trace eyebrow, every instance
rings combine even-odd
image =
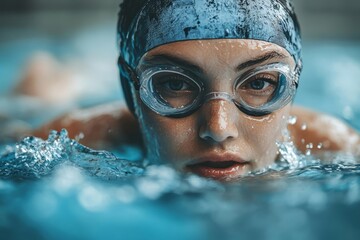
[[[271,59],[282,59],[287,57],[283,54],[279,53],[275,51],[270,51],[272,52],[265,53],[265,54],[254,59],[249,60],[243,63],[239,64],[236,68],[237,71],[240,71],[244,69],[248,68],[252,66],[257,65]]]
[[[144,60],[144,64],[146,67],[150,67],[154,65],[156,66],[160,64],[162,64],[178,66],[185,69],[200,73],[204,72],[202,68],[201,68],[195,64],[189,61],[179,57],[167,54],[158,54],[156,55],[150,56],[150,57]]]
[[[203,69],[198,66],[195,64],[189,61],[179,57],[167,54],[158,54],[151,56],[144,60],[144,65],[147,67],[156,66],[160,64],[168,64],[181,67],[185,69],[191,70],[195,72],[202,73],[204,73]],[[265,54],[249,60],[245,62],[240,64],[235,68],[237,71],[241,71],[252,66],[260,64],[267,61],[271,59],[282,59],[287,57],[283,54],[279,53],[275,51],[271,51],[266,53]]]

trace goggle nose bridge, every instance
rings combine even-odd
[[[226,92],[210,92],[204,96],[203,104],[209,101],[214,100],[224,100],[229,102],[233,102],[234,97],[228,93]]]

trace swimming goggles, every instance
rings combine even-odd
[[[281,63],[274,63],[258,67],[244,73],[234,82],[232,93],[222,92],[215,92],[207,91],[203,82],[198,80],[199,78],[190,72],[175,66],[158,66],[149,68],[138,74],[120,57],[118,62],[126,66],[135,85],[135,89],[139,91],[141,100],[152,110],[160,115],[168,117],[184,117],[190,115],[202,106],[207,101],[218,99],[224,100],[235,103],[239,110],[250,116],[265,116],[285,106],[294,98],[298,84],[299,71],[295,70],[291,71],[288,65]]]

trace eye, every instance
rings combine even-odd
[[[163,87],[164,87],[170,90],[175,91],[181,91],[188,90],[192,87],[185,81],[180,79],[176,79],[172,80],[166,81],[162,83]]]
[[[278,83],[278,74],[266,73],[262,73],[257,75],[256,75],[241,83],[238,87],[239,90],[246,91],[250,94],[251,93],[257,95],[257,94],[262,95],[272,94],[276,88],[276,87]]]
[[[152,87],[153,91],[153,95],[156,99],[158,101],[175,108],[180,108],[189,105],[199,97],[200,90],[200,86],[193,80],[189,77],[181,73],[169,72],[161,72],[154,75],[151,80]]]
[[[279,79],[280,73],[276,72],[270,72],[268,73],[260,73],[256,74],[245,80],[240,82],[237,86],[236,90],[237,98],[239,99],[248,105],[252,107],[258,107],[262,106],[266,104],[274,99],[274,97],[278,95],[279,90],[278,86],[280,83]]]
[[[152,77],[152,83],[154,88],[158,91],[164,91],[176,93],[193,91],[197,91],[198,90],[198,86],[197,85],[191,78],[186,76],[179,73],[167,72],[163,72],[157,74]]]
[[[257,79],[253,81],[252,81],[249,83],[249,87],[255,90],[261,90],[269,86],[271,84],[266,80],[268,79]]]

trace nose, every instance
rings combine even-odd
[[[202,115],[199,133],[200,138],[205,139],[203,140],[218,142],[218,143],[223,142],[228,139],[237,138],[239,135],[239,133],[236,122],[237,122],[236,115],[239,111],[234,109],[237,107],[231,102],[226,100],[215,99],[205,103],[202,107],[201,112]]]

